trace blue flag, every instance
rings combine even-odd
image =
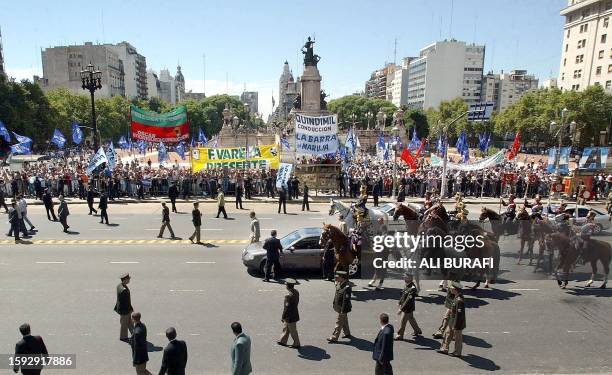
[[[357,142],[352,127],[349,130],[345,144],[346,148],[351,150],[353,154],[356,152],[357,146]]]
[[[146,154],[146,146],[147,146],[145,141],[143,140],[139,140],[137,144],[139,150],[141,154]]]
[[[121,136],[118,142],[119,147],[122,149],[127,149],[128,147],[128,143],[125,137],[126,136]]]
[[[52,137],[51,142],[52,143],[58,146],[58,148],[62,149],[64,146],[66,142],[66,139],[64,135],[57,129],[55,129]]]
[[[383,160],[386,161],[390,160],[389,147],[386,147],[385,145],[385,151],[383,156]]]
[[[175,146],[175,150],[182,160],[185,160],[185,150],[186,152],[185,146],[183,142],[179,142],[178,145]]]
[[[199,142],[204,145],[208,143],[208,141],[205,135],[205,134],[201,128],[199,128],[198,138],[198,142]]]
[[[440,136],[437,142],[437,149],[443,157],[446,155],[446,139],[443,139],[442,136]]]
[[[165,145],[164,145],[162,141],[160,141],[158,148],[158,160],[160,164],[169,159],[167,149]]]
[[[78,145],[82,142],[83,138],[83,133],[79,125],[76,121],[72,121],[72,137],[73,143]]]
[[[377,145],[378,143],[379,148],[384,148],[385,146],[385,142],[383,133],[381,132],[379,136],[379,139]]]
[[[25,143],[29,144],[29,145],[30,150],[33,142],[29,137],[23,136],[20,135],[14,132],[13,133],[15,137],[19,143]]]
[[[191,139],[190,146],[191,148],[195,148],[196,145],[195,138],[192,137]]]
[[[479,147],[480,151],[485,152],[488,150],[490,142],[490,134],[487,135],[486,133],[482,135],[479,134]]]
[[[408,146],[408,148],[410,151],[414,151],[418,149],[420,147],[421,143],[420,139],[418,138],[416,130],[416,125],[413,129],[413,133],[412,138]]]
[[[469,159],[469,147],[467,141],[467,135],[464,129],[459,137],[457,141],[456,146],[458,153],[462,155],[464,163],[465,161],[466,163]]]
[[[11,140],[10,135],[7,129],[2,121],[0,121],[0,136],[2,136],[6,142],[10,142]]]
[[[29,143],[17,143],[19,144],[12,145],[10,146],[12,154],[31,154],[31,144]]]
[[[133,146],[133,143],[131,138],[129,136],[128,139],[128,149],[132,150]]]
[[[280,141],[281,145],[281,149],[290,150],[291,148],[290,144],[285,135],[283,135],[282,137],[281,135]]]

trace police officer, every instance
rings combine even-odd
[[[194,208],[192,211],[192,222],[194,226],[194,232],[189,238],[189,239],[193,244],[194,242],[194,238],[195,238],[197,242],[195,243],[199,244],[202,244],[201,240],[200,242],[201,236],[201,226],[202,222],[201,219],[202,215],[198,207],[199,207],[199,202],[194,202],[193,204]]]
[[[128,332],[133,333],[133,324],[130,315],[133,311],[133,308],[131,304],[131,296],[130,291],[127,285],[130,281],[130,275],[126,273],[120,276],[121,283],[116,287],[117,297],[116,304],[114,309],[120,316],[120,340],[127,342],[129,341]]]
[[[289,335],[291,335],[294,344],[289,347],[299,349],[301,346],[296,324],[299,320],[299,312],[298,308],[299,302],[299,293],[295,288],[297,281],[291,278],[285,280],[287,291],[287,293],[284,298],[284,306],[281,321],[284,324],[282,334],[279,341],[276,343],[282,346],[286,346]]]
[[[87,215],[92,215],[92,212],[96,214],[97,214],[97,210],[93,207],[94,199],[94,195],[93,186],[91,185],[89,185],[87,191],[86,198],[89,210],[89,214]]]
[[[176,238],[174,234],[173,230],[170,224],[169,208],[167,207],[166,202],[161,202],[162,208],[162,225],[160,229],[160,231],[157,237],[162,239],[166,226],[169,230],[171,235],[171,239],[175,239]]]
[[[278,210],[278,214],[280,214],[281,209],[281,205],[283,209],[283,213],[286,214],[286,206],[287,194],[287,190],[285,185],[283,185],[280,192],[279,193]]]
[[[10,226],[9,235],[14,234],[15,242],[15,243],[19,243],[20,241],[19,233],[20,231],[20,220],[18,216],[18,212],[15,201],[11,201],[11,207],[8,214],[9,216],[9,220]]]
[[[274,277],[277,281],[280,277],[280,273],[281,269],[279,257],[283,249],[282,245],[278,239],[276,238],[277,234],[277,230],[271,230],[271,237],[265,240],[263,247],[266,251],[266,255],[265,274],[263,281],[269,282],[270,278],[270,274],[273,266],[274,266]]]
[[[48,188],[44,188],[43,200],[42,198],[45,207],[48,220],[52,220],[51,219],[52,216],[54,222],[58,220],[55,213],[53,206],[53,202],[51,193],[50,193]]]
[[[223,190],[220,187],[218,190],[217,200],[218,210],[216,218],[219,218],[220,213],[223,213],[224,219],[228,218],[225,208],[225,199]]]
[[[329,281],[333,281],[334,268],[335,264],[335,250],[333,242],[330,238],[325,245],[323,255],[323,279]]]
[[[305,182],[304,184],[303,193],[302,212],[306,208],[307,211],[310,211],[309,204],[309,195],[308,197],[309,192],[309,188],[307,184]]]
[[[454,351],[449,355],[460,358],[462,355],[462,340],[463,342],[462,332],[466,327],[465,305],[462,293],[462,285],[456,281],[452,281],[450,289],[451,293],[455,296],[451,306],[448,326],[446,330],[442,346],[439,352],[447,355],[449,351],[450,342],[455,340]]]
[[[100,223],[104,223],[105,219],[107,226],[109,223],[107,211],[108,205],[108,198],[107,193],[103,191],[100,196],[99,204],[98,207],[100,210],[100,216],[101,220]]]
[[[176,200],[178,196],[179,195],[177,186],[175,181],[173,181],[168,191],[168,196],[171,202],[172,208],[172,212],[175,213],[177,212],[176,205]]]
[[[336,286],[333,304],[334,311],[338,314],[335,328],[331,336],[326,340],[330,343],[334,343],[338,341],[341,331],[345,332],[343,338],[351,339],[352,337],[349,326],[348,318],[348,314],[352,309],[351,299],[352,289],[349,281],[347,272],[343,271],[336,271]]]
[[[419,327],[414,317],[415,305],[415,300],[418,293],[417,289],[413,281],[413,278],[411,274],[406,273],[404,276],[405,286],[401,294],[398,304],[398,311],[397,313],[400,317],[400,327],[394,340],[403,340],[405,330],[407,321],[409,322],[413,330],[413,336],[418,336],[422,334],[422,331]]]

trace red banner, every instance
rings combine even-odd
[[[189,138],[189,123],[186,108],[183,106],[177,108],[170,112],[161,114],[141,109],[135,106],[131,106],[131,125],[132,139],[156,143],[162,142],[167,143],[176,143]]]

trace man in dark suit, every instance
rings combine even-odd
[[[9,217],[8,218],[10,225],[9,235],[14,234],[15,243],[19,243],[21,241],[19,236],[20,228],[20,221],[18,216],[18,212],[15,201],[11,201],[11,207],[8,213]]]
[[[149,360],[148,354],[147,333],[146,326],[141,321],[141,314],[138,312],[133,312],[131,316],[134,326],[133,334],[131,340],[133,362],[133,366],[135,367],[137,375],[153,375],[146,369],[146,365]]]
[[[86,198],[89,210],[89,211],[88,215],[92,215],[92,212],[96,214],[97,214],[97,210],[93,207],[94,199],[94,193],[92,185],[89,185],[87,191],[87,193]]]
[[[284,307],[281,320],[284,323],[282,336],[277,343],[282,346],[286,346],[290,334],[293,340],[293,345],[289,346],[298,350],[301,346],[296,324],[300,320],[298,307],[299,303],[299,293],[295,288],[297,281],[294,279],[286,279],[285,282],[287,290],[284,300]]]
[[[162,208],[162,225],[160,229],[160,231],[157,237],[162,239],[166,226],[169,230],[171,235],[171,239],[175,239],[176,238],[172,228],[170,224],[170,219],[169,210],[166,204],[166,202],[161,202]]]
[[[379,318],[380,320],[381,328],[374,342],[373,357],[372,357],[376,362],[375,371],[375,375],[392,375],[393,373],[391,362],[393,359],[393,337],[394,331],[393,327],[389,322],[389,316],[383,312]]]
[[[176,200],[178,196],[179,195],[177,185],[176,187],[176,182],[172,182],[171,186],[169,187],[168,194],[172,207],[172,212],[176,213],[177,212],[176,205]]]
[[[198,207],[199,207],[199,202],[194,202],[193,204],[194,208],[192,211],[192,222],[194,226],[194,232],[189,238],[192,243],[194,243],[194,238],[195,238],[197,242],[195,243],[200,244],[201,244],[201,230],[200,232],[202,222],[201,219],[202,215]]]
[[[168,338],[169,342],[164,349],[163,354],[161,367],[158,375],[184,375],[188,357],[187,348],[185,341],[179,340],[176,339],[177,334],[174,327],[171,327],[166,330],[166,337]]]
[[[53,205],[54,206],[51,193],[50,193],[48,188],[45,188],[44,193],[42,199],[45,207],[48,220],[51,220],[51,216],[52,217],[54,222],[58,220],[55,213],[54,209]]]
[[[100,215],[101,219],[100,223],[104,223],[105,220],[107,225],[109,224],[109,223],[107,211],[108,205],[108,197],[106,193],[107,192],[102,192],[100,196],[99,204],[98,208],[99,208],[101,212]]]
[[[58,210],[59,219],[63,227],[63,232],[68,233],[68,230],[70,227],[67,222],[67,218],[70,214],[67,203],[65,200],[63,195],[59,195],[60,204]]]
[[[381,194],[381,183],[377,180],[372,189],[373,197],[374,207],[378,207],[379,197]]]
[[[130,281],[130,275],[126,273],[120,276],[121,282],[117,287],[117,298],[114,310],[116,312],[120,315],[120,340],[123,341],[128,342],[128,331],[133,334],[133,327],[130,316],[133,310],[131,303],[131,296],[130,291],[127,285]]]
[[[302,210],[303,212],[306,207],[307,211],[310,211],[309,204],[309,198],[308,196],[309,192],[309,188],[307,184],[305,183],[304,182],[303,195]]]
[[[242,186],[238,181],[236,184],[236,200],[235,205],[236,203],[236,209],[243,209],[242,202],[243,190],[244,190]]]
[[[280,276],[280,264],[279,257],[283,250],[282,245],[278,239],[276,238],[277,234],[277,230],[271,230],[271,237],[265,240],[263,247],[266,251],[266,256],[265,275],[263,281],[268,282],[270,278],[270,274],[273,266],[274,266],[274,277],[277,281]]]
[[[47,349],[41,336],[32,336],[30,326],[27,322],[18,327],[23,337],[20,341],[18,341],[15,347],[15,357],[20,356],[26,356],[47,355],[48,353]],[[41,373],[41,369],[27,369],[21,368],[21,373],[24,375],[38,375]],[[19,373],[20,366],[16,365],[12,368],[15,373]]]
[[[285,185],[283,185],[279,193],[278,212],[280,215],[281,207],[281,205],[283,209],[283,213],[286,214],[286,210],[287,190],[285,186]]]

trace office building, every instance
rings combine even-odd
[[[493,111],[502,112],[517,101],[527,92],[538,88],[538,79],[531,75],[527,74],[527,70],[512,70],[509,74],[502,71],[500,74],[494,74],[490,72],[483,77],[482,94],[483,101],[494,103]]]

